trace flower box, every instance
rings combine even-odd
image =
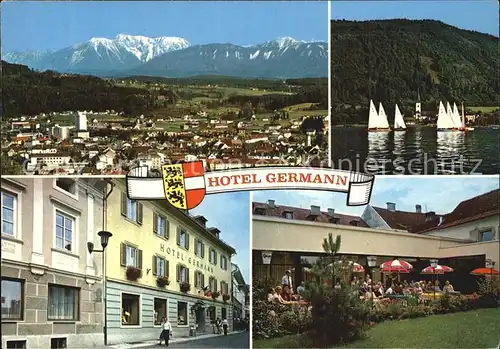
[[[168,286],[170,283],[169,278],[165,276],[161,276],[157,278],[156,282],[158,287],[163,287],[161,288]]]
[[[189,283],[185,282],[181,282],[180,285],[180,290],[181,292],[186,293],[190,291],[191,289],[191,285]]]
[[[136,281],[140,278],[142,277],[142,270],[138,268],[130,266],[126,268],[126,276],[128,280],[132,281]]]
[[[228,294],[224,294],[223,297],[223,301],[225,302],[229,301],[230,297],[230,295]]]
[[[220,295],[220,293],[218,292],[213,292],[212,295],[212,299],[215,299],[213,300],[217,299]]]

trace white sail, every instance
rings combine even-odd
[[[464,125],[461,119],[456,103],[454,103],[453,108],[453,112],[452,112],[454,123],[458,126],[456,127],[463,128],[464,126]]]
[[[437,124],[437,128],[440,129],[451,129],[455,127],[455,125],[451,116],[447,111],[444,106],[442,102],[440,100],[438,115]]]
[[[459,127],[459,124],[457,124],[455,119],[454,118],[453,114],[453,110],[449,102],[447,102],[446,111],[450,119],[452,120],[454,127]]]
[[[379,106],[378,121],[380,125],[376,127],[381,128],[387,129],[389,128],[389,124],[387,116],[383,107],[382,103],[380,101]]]
[[[387,116],[385,116],[385,111],[383,116],[378,112],[377,111],[375,106],[372,100],[370,100],[369,117],[368,128],[370,129],[374,129],[378,128],[379,129],[388,128],[389,126],[387,120]]]
[[[403,115],[401,113],[399,108],[397,104],[395,106],[395,115],[394,128],[398,129],[406,129],[406,125],[404,121]]]

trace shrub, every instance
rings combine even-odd
[[[191,285],[187,282],[181,282],[180,285],[180,291],[184,293],[186,293],[190,291],[191,289]]]
[[[277,311],[276,312],[277,305],[274,305],[266,301],[258,300],[253,301],[252,313],[253,319],[252,323],[253,337],[255,339],[265,339],[277,337],[285,335],[285,332],[280,329],[280,318],[276,315]]]
[[[217,290],[216,292],[212,292],[211,296],[213,300],[214,298],[214,300],[217,299],[220,295],[220,294]]]
[[[352,290],[349,286],[345,285],[339,289],[328,287],[321,287],[319,292],[313,295],[311,299],[312,311],[312,318],[311,325],[313,329],[310,334],[313,341],[316,346],[322,347],[349,342],[360,337],[369,324],[370,308],[367,303],[360,300],[358,294]]]
[[[477,306],[486,308],[497,307],[499,306],[500,298],[500,283],[499,276],[488,276],[478,282],[479,293],[480,295],[477,301]]]

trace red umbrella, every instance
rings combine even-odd
[[[413,267],[411,264],[403,260],[396,259],[394,260],[385,262],[380,265],[380,269],[385,273],[409,273]]]
[[[498,269],[490,268],[477,268],[470,273],[473,275],[500,275],[500,271]]]
[[[431,266],[429,266],[425,268],[420,272],[423,274],[443,274],[449,272],[453,272],[454,270],[450,267],[442,265],[437,265],[435,268]]]
[[[352,272],[357,273],[361,273],[365,272],[365,270],[363,266],[353,261],[337,261],[336,264],[344,264],[346,265],[341,267],[344,268],[345,266],[350,267],[352,267]]]

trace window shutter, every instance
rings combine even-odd
[[[188,233],[186,233],[186,249],[189,250],[190,246],[190,237]]]
[[[164,230],[163,228],[164,233],[164,237],[168,239],[169,237],[169,223],[164,217],[163,221],[164,227],[163,226]]]
[[[190,276],[189,278],[190,275],[189,274],[190,271],[189,268],[186,268],[186,281],[189,283]]]
[[[195,287],[199,287],[198,282],[198,272],[195,272],[194,277],[194,281]]]
[[[153,275],[156,276],[157,274],[157,256],[153,255],[152,270]]]
[[[143,222],[143,207],[142,203],[137,202],[137,222],[138,224],[142,224]]]
[[[213,281],[214,279],[214,288],[215,288],[214,292],[217,292],[218,284],[217,283],[217,279],[214,278]]]
[[[153,226],[153,231],[156,235],[158,232],[158,216],[155,212],[153,215],[153,221],[154,219]]]
[[[205,245],[202,241],[201,256],[203,258],[204,258],[205,252]]]
[[[120,265],[122,266],[126,266],[126,245],[123,243],[121,243],[120,250],[121,254],[120,259]]]
[[[181,267],[178,263],[176,267],[177,271],[177,282],[181,281],[180,280],[180,271]]]
[[[165,276],[169,277],[169,261],[167,260],[165,260]]]
[[[220,284],[220,290],[222,294],[224,289],[223,285],[223,281],[221,281]]]
[[[214,265],[217,265],[217,253],[214,248],[214,258],[215,256],[214,261]]]
[[[142,269],[143,264],[142,261],[142,250],[138,249],[137,250],[138,255],[137,262],[138,265],[137,266],[138,269]]]
[[[181,231],[180,227],[177,227],[177,245],[180,246],[180,239]]]
[[[195,245],[194,251],[195,255],[199,256],[198,255],[198,240],[196,237],[194,240],[194,247]]]
[[[128,202],[126,193],[121,192],[121,214],[126,217],[127,215],[127,202]]]
[[[221,254],[220,259],[220,265],[222,269],[223,267],[223,259],[222,261],[223,257]]]

